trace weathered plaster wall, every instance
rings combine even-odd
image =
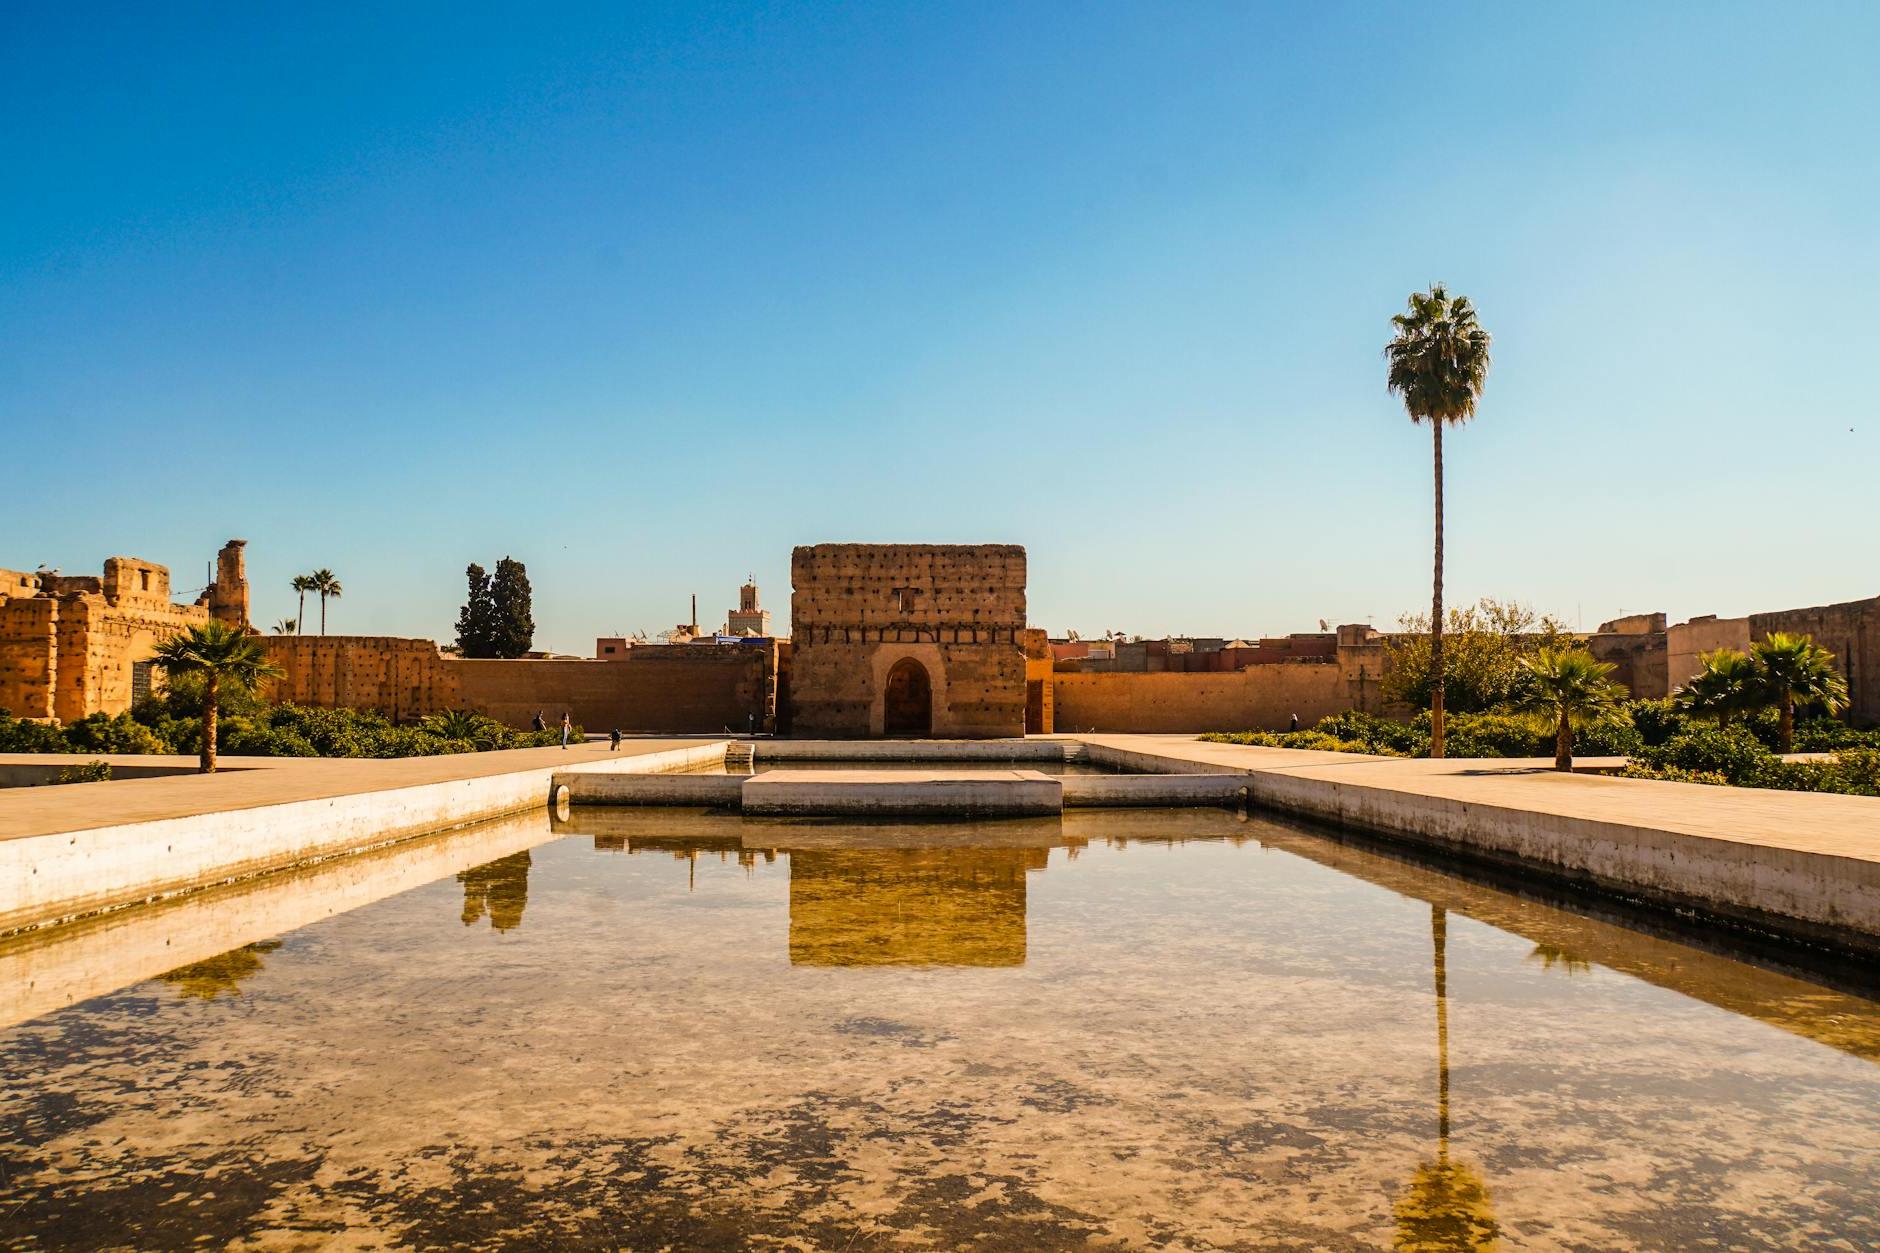
[[[319,707],[348,707],[375,710],[399,722],[462,707],[516,726],[526,726],[536,712],[557,723],[565,710],[589,731],[707,731],[762,729],[774,699],[773,646],[759,643],[634,648],[619,660],[546,659],[466,660],[444,655],[432,641],[383,637],[263,636],[272,661],[287,673],[267,687],[268,698]]]
[[[1303,728],[1326,716],[1353,708],[1356,698],[1349,676],[1338,665],[1306,662],[1260,665],[1233,672],[1166,673],[1059,673],[1054,678],[1056,728],[1061,732],[1194,732],[1286,729],[1295,713]]]
[[[866,545],[830,544],[796,548],[792,554],[792,734],[848,737],[883,735],[886,673],[900,660],[910,657],[926,668],[932,689],[934,736],[974,738],[1023,735],[1026,723],[1025,587],[1027,562],[1023,548],[1010,545]]]
[[[74,722],[94,713],[119,714],[131,708],[137,664],[148,660],[162,640],[182,630],[208,622],[214,613],[236,626],[246,626],[247,589],[241,563],[241,540],[225,545],[220,555],[218,579],[191,604],[172,604],[169,569],[156,563],[128,557],[107,558],[100,576],[63,576],[0,570],[0,706],[19,716]]]
[[[1808,634],[1834,654],[1838,666],[1848,682],[1850,701],[1848,716],[1857,724],[1880,723],[1880,597],[1859,601],[1751,615],[1748,620],[1751,637],[1756,640],[1775,632]]]
[[[1719,618],[1713,615],[1670,626],[1667,631],[1667,694],[1688,681],[1701,670],[1700,655],[1722,648],[1747,650],[1751,641],[1749,618]]]

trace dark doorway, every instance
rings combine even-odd
[[[922,664],[911,658],[905,658],[894,665],[888,674],[884,698],[884,731],[886,735],[923,736],[931,734],[932,720],[932,699],[929,675]]]

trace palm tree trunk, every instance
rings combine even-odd
[[[1555,770],[1569,773],[1572,769],[1571,750],[1572,733],[1569,714],[1564,706],[1560,712],[1556,736]]]
[[[327,596],[323,590],[320,594],[321,622],[321,634],[323,637],[326,633],[326,610]]]
[[[304,633],[304,588],[298,592],[298,614],[295,623],[296,635]]]
[[[1450,1131],[1450,1098],[1446,988],[1446,914],[1440,905],[1431,904],[1431,925],[1437,1020],[1439,1078],[1439,1159],[1447,1162]]]
[[[1433,580],[1431,670],[1431,738],[1430,757],[1444,758],[1444,726],[1445,680],[1443,645],[1443,572],[1444,552],[1443,519],[1444,510],[1443,487],[1442,419],[1432,418],[1434,454],[1434,575]]]
[[[1793,751],[1794,710],[1794,697],[1792,691],[1784,690],[1781,697],[1780,710],[1780,738],[1781,752],[1788,753]]]
[[[218,677],[212,672],[205,675],[204,702],[201,725],[200,773],[212,773],[216,771],[219,693]]]

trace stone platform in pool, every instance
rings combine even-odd
[[[1023,741],[783,742],[735,746],[741,757],[717,769],[648,772],[640,762],[623,762],[617,770],[573,771],[554,775],[551,799],[577,805],[707,806],[761,816],[1018,817],[1054,815],[1075,807],[1159,807],[1239,805],[1248,799],[1246,776],[1236,772],[1170,772],[1160,764],[1144,771],[1093,761],[1083,744],[1056,740]]]
[[[1119,774],[1053,775],[1034,769],[989,763],[977,769],[957,764],[887,769],[862,767],[773,770],[741,775],[673,773],[572,773],[554,777],[556,796],[580,805],[664,805],[726,807],[754,815],[799,816],[914,816],[1011,817],[1056,815],[1068,807],[1154,807],[1239,804],[1247,799],[1246,779],[1236,774]]]

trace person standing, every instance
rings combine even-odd
[[[1299,730],[1300,721],[1297,713],[1292,713],[1290,720],[1289,731],[1296,732]]]
[[[610,750],[618,753],[621,741],[621,735],[619,729],[616,727],[611,730],[611,737]]]
[[[538,708],[532,720],[532,730],[538,733],[546,729],[546,725],[541,711]]]
[[[561,724],[561,746],[564,751],[568,746],[572,731],[571,714],[565,711]]]

